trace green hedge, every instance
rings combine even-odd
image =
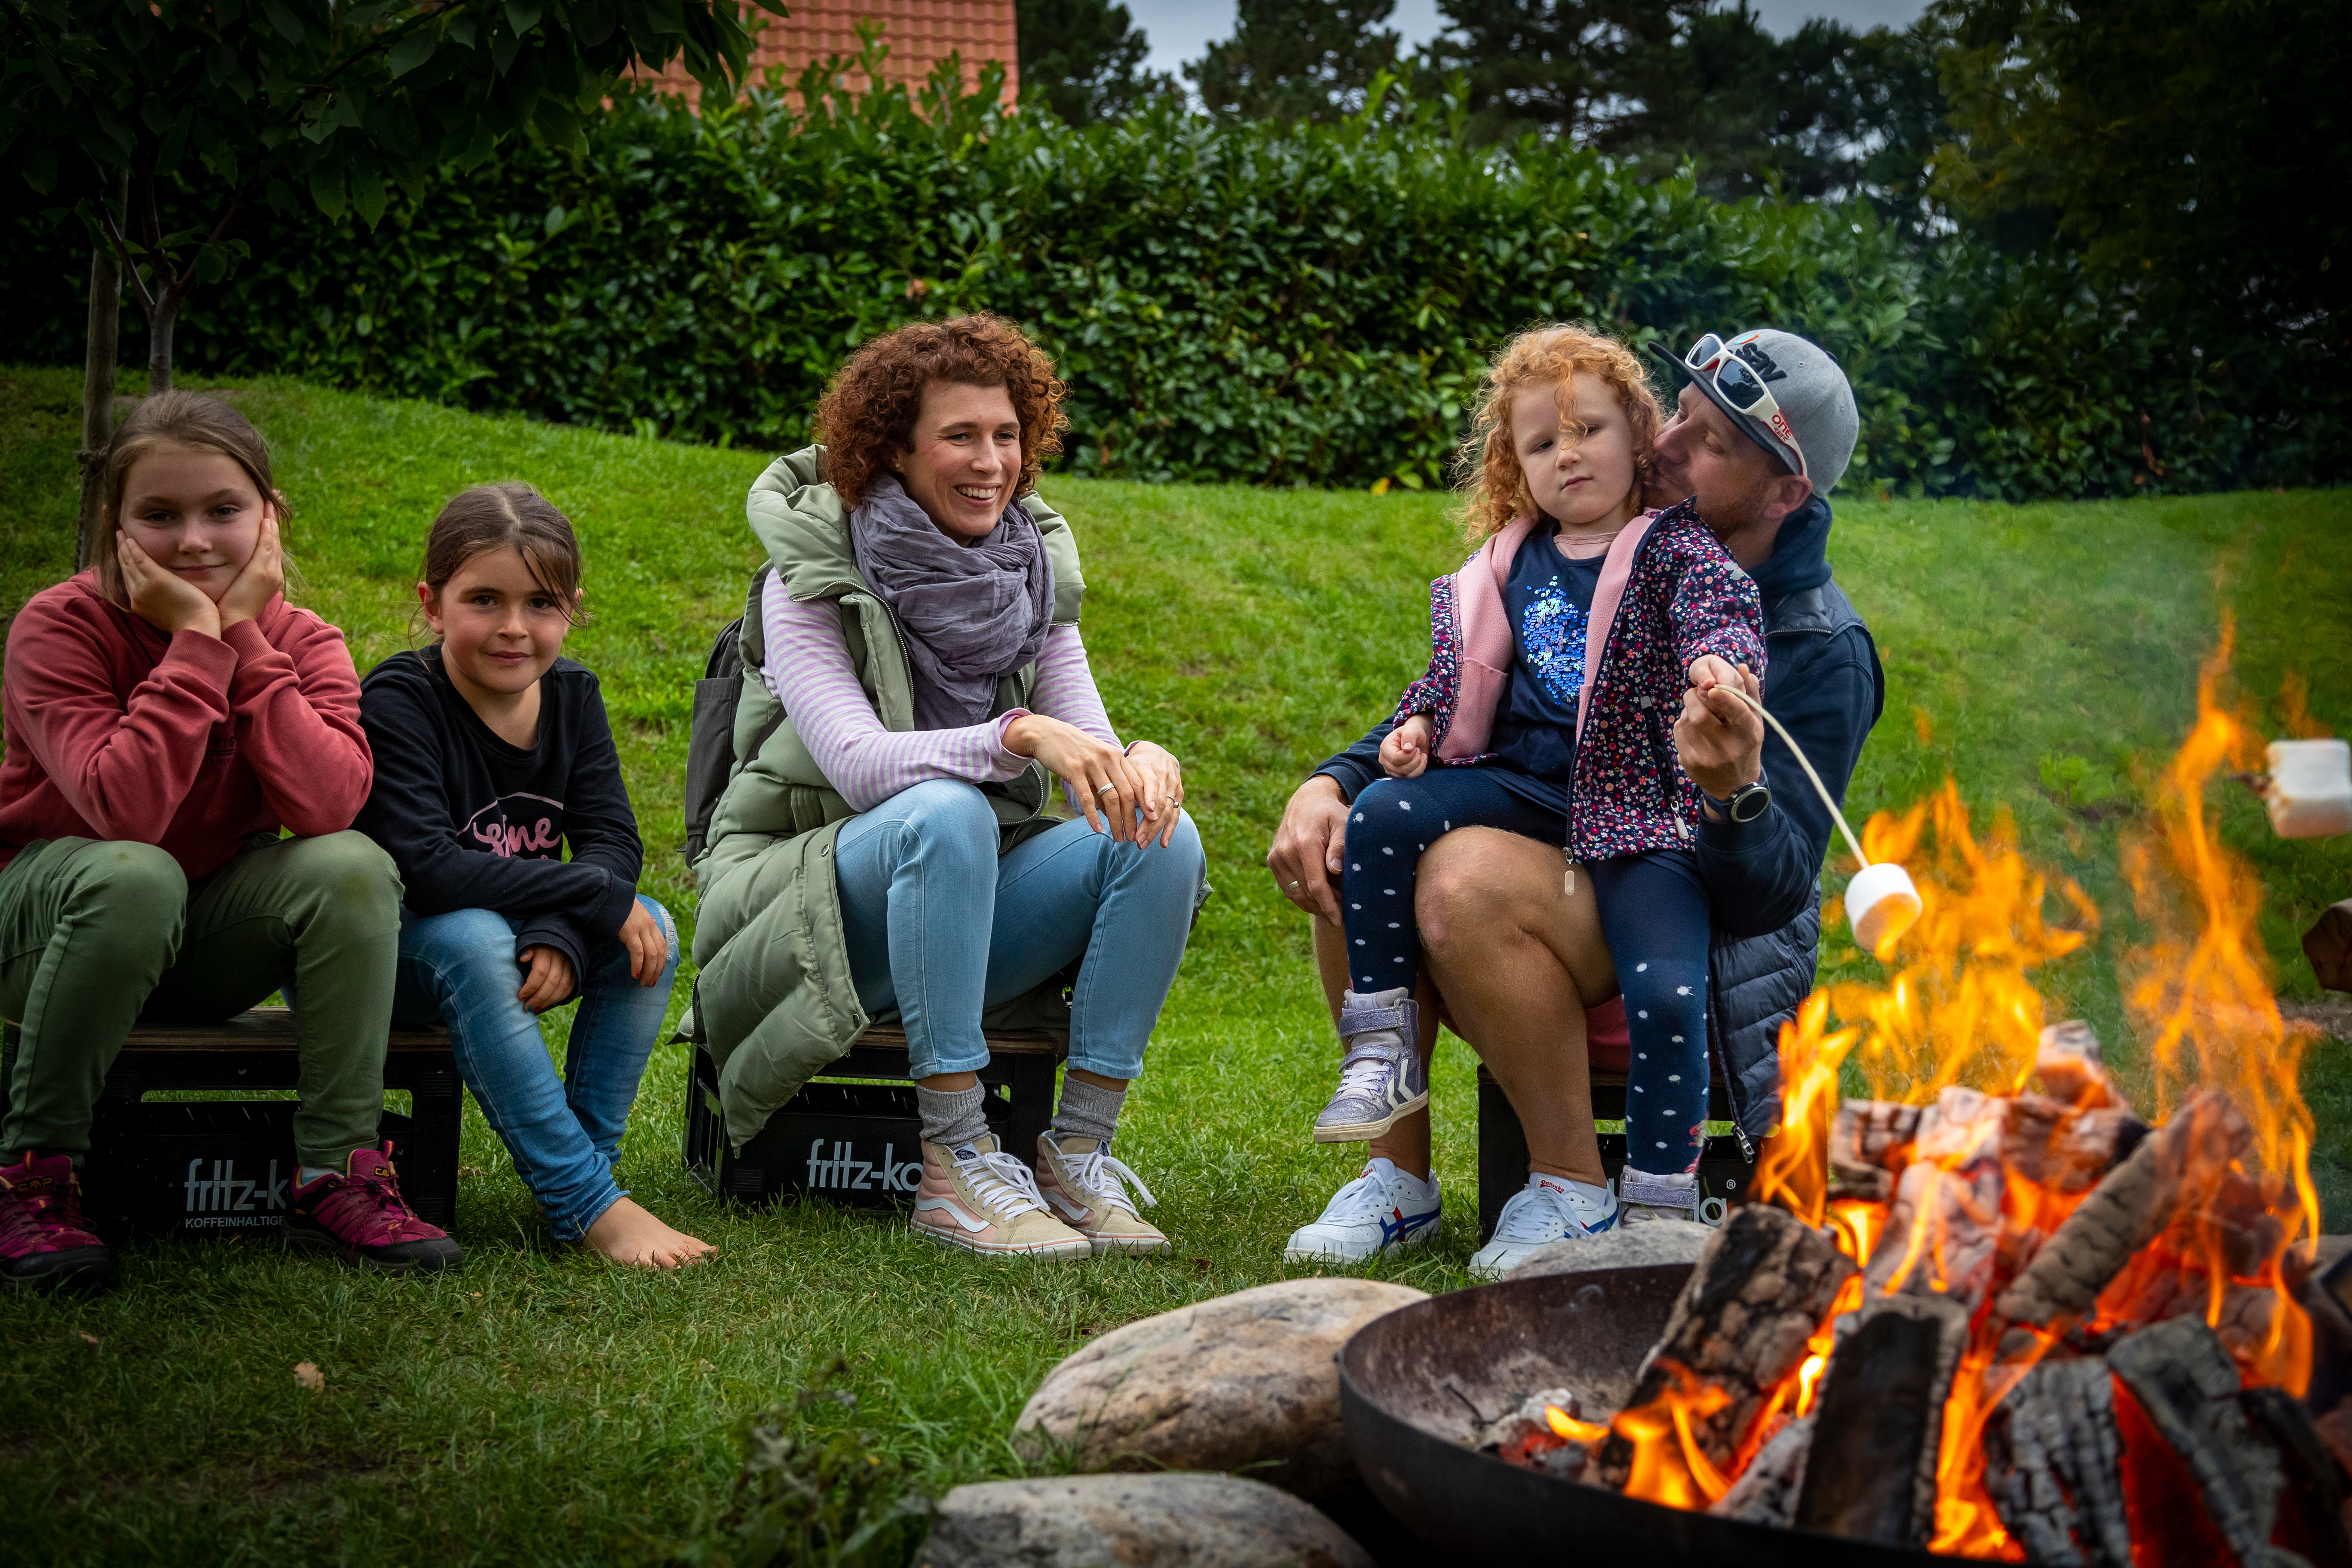
[[[257,227],[251,261],[194,301],[177,338],[184,368],[223,374],[282,373],[347,386],[689,440],[785,448],[803,441],[819,386],[850,346],[908,318],[988,308],[1021,320],[1051,349],[1071,387],[1070,469],[1126,477],[1324,485],[1441,483],[1479,363],[1507,333],[1545,319],[1590,318],[1642,338],[1772,321],[1822,341],[1857,380],[1864,414],[1855,479],[1911,491],[2059,496],[2330,480],[2345,439],[2344,398],[2282,425],[2281,396],[2305,350],[2149,331],[2060,258],[2010,262],[1969,241],[1921,259],[1860,205],[1710,202],[1682,182],[1643,185],[1588,152],[1469,145],[1447,104],[1413,103],[1328,127],[1211,121],[1160,104],[1125,121],[1073,131],[1043,115],[1000,116],[990,86],[962,97],[942,79],[924,94],[819,95],[805,116],[772,91],[697,119],[667,100],[626,96],[589,129],[584,156],[522,143],[392,208],[373,233],[349,220]],[[78,219],[55,212],[14,216],[5,273],[20,307],[0,328],[0,358],[54,363],[78,358],[88,257]],[[142,357],[127,315],[124,360]]]

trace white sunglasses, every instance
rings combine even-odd
[[[1763,419],[1798,459],[1800,475],[1811,480],[1805,455],[1782,409],[1759,376],[1716,333],[1703,335],[1684,357],[1684,365],[1696,377],[1706,374],[1713,388],[1729,405],[1746,416]]]

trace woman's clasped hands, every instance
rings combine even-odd
[[[1181,763],[1163,748],[1148,741],[1137,741],[1125,752],[1065,721],[1035,713],[1022,713],[1006,725],[1003,744],[1015,754],[1034,758],[1073,787],[1088,824],[1119,840],[1146,845],[1155,837],[1163,848],[1171,843],[1184,798]]]

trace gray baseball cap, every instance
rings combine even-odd
[[[1777,406],[1786,431],[1777,429],[1760,398],[1745,409],[1725,395],[1713,372],[1698,374],[1685,362],[1685,353],[1654,342],[1652,352],[1717,404],[1748,437],[1794,472],[1806,473],[1816,494],[1828,492],[1846,470],[1858,438],[1859,416],[1851,384],[1832,355],[1808,340],[1775,329],[1756,329],[1724,338],[1717,334],[1711,353],[1736,354]]]

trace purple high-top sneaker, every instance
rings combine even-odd
[[[418,1218],[399,1194],[388,1142],[380,1148],[356,1147],[348,1157],[346,1173],[330,1173],[294,1189],[284,1230],[286,1243],[294,1247],[334,1252],[352,1266],[387,1272],[429,1271],[457,1267],[463,1259],[462,1248],[444,1232]]]

